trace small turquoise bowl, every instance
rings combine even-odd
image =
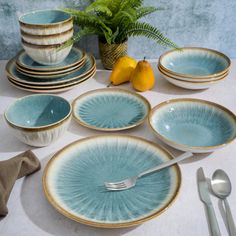
[[[220,52],[210,49],[204,48],[190,47],[186,47],[179,50],[175,49],[167,52],[162,55],[159,59],[159,65],[162,69],[168,73],[172,74],[174,76],[179,76],[184,78],[199,79],[205,79],[220,76],[229,70],[231,62],[227,56]]]
[[[53,95],[42,94],[40,95],[32,95],[21,98],[16,101],[6,110],[5,114],[5,118],[9,126],[13,132],[15,136],[23,142],[29,145],[34,146],[46,146],[61,136],[66,130],[68,126],[71,116],[72,109],[70,104],[68,101],[61,97]]]
[[[19,20],[20,24],[31,26],[50,26],[64,23],[69,21],[72,19],[71,15],[63,11],[50,9],[48,10],[43,10],[33,11],[25,14],[20,17]]]
[[[184,151],[189,151],[199,153],[211,152],[215,150],[223,147],[234,140],[236,137],[236,116],[231,111],[220,105],[208,101],[197,99],[190,99],[173,99],[162,103],[153,108],[149,116],[149,122],[155,134],[165,143],[177,149]]]

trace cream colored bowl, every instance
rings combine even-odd
[[[73,28],[72,28],[67,31],[58,34],[48,35],[32,35],[21,31],[21,36],[24,41],[31,44],[38,45],[47,45],[62,44],[66,42],[72,38],[73,36]]]
[[[59,49],[60,47],[61,46],[56,44],[54,45],[35,45],[27,43],[23,41],[22,40],[22,45],[28,55],[35,61],[41,64],[46,65],[52,65],[57,64],[63,61],[68,55],[69,54],[72,47],[72,45],[64,48]]]

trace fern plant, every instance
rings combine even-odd
[[[96,0],[88,6],[84,11],[72,9],[67,8],[63,10],[67,12],[73,16],[75,25],[79,26],[80,30],[75,34],[73,38],[69,43],[80,40],[83,36],[90,35],[98,35],[100,41],[104,43],[112,44],[117,43],[122,43],[127,40],[131,36],[143,36],[155,40],[159,44],[169,47],[177,48],[177,45],[170,40],[161,33],[158,29],[153,26],[149,24],[144,22],[140,22],[139,19],[154,12],[158,10],[157,8],[150,6],[143,6],[143,0]]]

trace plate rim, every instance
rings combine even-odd
[[[148,117],[149,114],[151,110],[151,105],[149,101],[143,96],[142,95],[132,91],[126,89],[116,88],[98,88],[100,89],[96,89],[88,91],[80,95],[73,100],[72,105],[72,117],[81,125],[87,128],[100,131],[108,131],[110,132],[115,131],[119,131],[133,128],[137,126],[142,124]],[[75,110],[76,104],[78,100],[95,93],[99,93],[100,92],[120,92],[128,94],[134,96],[142,101],[147,107],[147,112],[144,117],[134,124],[119,128],[102,128],[90,125],[84,122],[75,114]]]
[[[11,84],[13,86],[18,89],[25,91],[27,91],[35,93],[58,93],[67,91],[76,87],[80,84],[88,80],[93,77],[96,73],[96,68],[93,73],[91,75],[77,83],[59,88],[52,89],[40,90],[32,88],[33,89],[29,88],[27,88],[20,86],[22,85],[15,84],[15,82],[10,79],[7,78],[8,80]]]
[[[173,141],[174,140],[169,139],[162,135],[153,127],[151,119],[155,112],[160,108],[172,103],[185,102],[196,102],[206,104],[217,108],[224,111],[226,113],[236,122],[236,116],[232,111],[225,107],[219,104],[206,100],[194,98],[177,98],[175,99],[171,99],[164,101],[153,107],[149,114],[148,121],[149,125],[151,128],[153,132],[160,140],[169,145],[171,144],[171,145],[180,150],[192,150],[192,152],[196,151],[200,153],[201,152],[206,153],[204,152],[209,152],[213,150],[221,148],[232,142],[236,139],[236,135],[232,138],[226,142],[222,144],[210,146],[193,146],[181,144]]]
[[[46,85],[53,84],[61,84],[63,82],[68,82],[72,80],[77,79],[88,74],[89,73],[96,67],[96,61],[93,55],[91,54],[86,54],[88,58],[90,58],[92,62],[91,68],[86,71],[78,76],[72,77],[74,78],[69,78],[68,80],[58,81],[47,81],[43,82],[31,81],[25,81],[14,75],[10,72],[9,68],[11,65],[11,64],[15,63],[15,57],[14,57],[8,61],[5,67],[5,72],[7,75],[8,76],[14,80],[19,82],[21,83],[33,85],[33,84],[38,85],[42,84]],[[84,67],[79,68],[81,69]]]
[[[68,212],[56,202],[50,192],[47,182],[47,178],[49,170],[55,159],[63,152],[67,149],[71,147],[79,144],[86,141],[101,138],[107,138],[114,137],[130,139],[143,142],[154,147],[155,148],[160,150],[168,156],[170,160],[175,158],[174,157],[169,150],[149,140],[136,136],[129,135],[125,134],[118,134],[120,135],[112,134],[105,134],[101,135],[93,136],[82,138],[83,139],[78,139],[68,144],[54,154],[47,163],[44,169],[42,179],[43,190],[46,197],[49,203],[60,213],[68,218],[80,223],[91,226],[101,228],[124,228],[133,226],[141,224],[156,217],[160,215],[168,209],[176,200],[178,195],[179,195],[182,183],[182,175],[180,167],[177,163],[171,166],[175,168],[177,176],[176,183],[176,188],[172,196],[168,202],[159,210],[141,219],[128,222],[118,223],[103,223],[95,222],[91,220],[83,219]]]
[[[85,51],[80,49],[76,47],[72,47],[71,51],[72,49],[73,51],[73,49],[77,51],[78,52],[79,50],[82,54],[82,57],[76,62],[66,66],[67,67],[60,66],[62,67],[54,68],[53,71],[58,70],[60,70],[68,68],[74,66],[79,63],[84,59],[86,54]],[[15,58],[19,65],[30,70],[34,69],[32,67],[28,67],[21,63],[20,64],[19,58],[23,53],[27,54],[25,50],[23,48],[16,56]],[[38,72],[47,72],[52,70],[50,69],[48,69],[48,71],[45,67],[45,69],[38,69]]]

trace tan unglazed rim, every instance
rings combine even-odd
[[[66,42],[67,42],[71,39],[68,39],[61,43],[57,44],[42,45],[32,44],[27,42],[22,38],[21,37],[21,42],[23,46],[30,48],[43,50],[52,49],[56,49],[66,44]],[[70,47],[70,45],[66,47],[64,48]],[[65,48],[60,49],[62,50]]]
[[[28,28],[37,28],[41,29],[48,28],[54,28],[59,26],[59,27],[69,22],[73,21],[73,20],[72,16],[68,13],[65,14],[68,14],[68,19],[66,19],[66,20],[53,23],[41,24],[35,24],[27,23],[22,20],[23,17],[27,15],[32,14],[32,12],[29,12],[24,14],[19,17],[19,21],[20,25],[21,25]],[[53,11],[56,11],[66,13],[64,12],[59,10],[53,9],[47,9],[43,10],[40,10],[32,11],[36,13],[36,12],[40,12],[51,11],[49,10]]]
[[[78,86],[82,83],[91,78],[96,74],[96,68],[93,73],[90,74],[92,75],[87,76],[81,80],[77,83],[71,85],[63,86],[59,88],[44,89],[28,88],[27,88],[23,85],[19,85],[19,82],[18,84],[10,78],[7,77],[9,82],[15,87],[19,89],[36,93],[57,93],[66,91],[74,88]]]
[[[82,54],[82,57],[77,61],[73,63],[66,66],[57,67],[53,68],[38,68],[35,71],[33,67],[30,67],[25,64],[21,63],[19,59],[22,54],[24,53],[26,54],[25,50],[21,50],[16,56],[16,63],[22,68],[28,69],[28,70],[40,72],[44,72],[46,73],[55,71],[62,70],[72,67],[80,63],[84,60],[85,60],[86,53],[82,50],[79,49],[75,47],[74,47],[70,50],[76,50],[74,51],[78,52]]]
[[[230,69],[231,63],[231,61],[229,57],[222,53],[218,51],[211,49],[199,47],[183,47],[185,48],[180,48],[179,53],[181,53],[181,51],[191,50],[206,51],[216,54],[219,56],[223,57],[228,63],[228,67],[221,71],[214,74],[207,75],[203,76],[197,75],[196,76],[189,74],[183,74],[172,71],[165,67],[162,63],[163,58],[169,54],[170,54],[177,51],[177,49],[175,49],[168,51],[161,55],[158,62],[158,66],[159,66],[164,70],[169,73],[175,75],[188,78],[210,78],[214,76],[218,76],[223,74]]]
[[[176,188],[171,198],[161,209],[154,213],[148,216],[141,219],[129,222],[123,223],[101,223],[95,222],[91,220],[86,220],[79,217],[69,212],[59,205],[59,203],[54,199],[53,195],[50,191],[50,187],[47,180],[48,176],[48,172],[50,172],[50,168],[54,163],[55,160],[60,157],[61,154],[67,150],[67,149],[79,144],[79,145],[84,142],[90,140],[102,138],[118,137],[123,138],[132,139],[136,141],[141,141],[146,143],[160,150],[165,153],[167,157],[171,160],[173,158],[172,154],[165,149],[145,139],[132,136],[128,135],[101,135],[97,136],[93,136],[78,140],[66,146],[59,151],[50,159],[45,168],[42,179],[43,185],[43,189],[46,196],[51,205],[59,212],[65,216],[77,222],[87,225],[95,227],[104,228],[121,228],[133,226],[140,224],[160,215],[170,207],[176,199],[177,195],[178,196],[181,184],[181,172],[179,167],[177,164],[173,165],[175,169],[177,177],[176,184]]]
[[[141,95],[134,92],[129,91],[129,90],[114,88],[105,88],[101,89],[97,89],[90,91],[87,92],[81,95],[74,99],[74,100],[72,103],[72,110],[73,118],[81,125],[88,128],[101,131],[117,131],[129,129],[137,126],[143,123],[148,116],[149,113],[151,109],[151,106],[149,102],[146,98]],[[119,93],[128,94],[133,96],[139,99],[145,104],[147,108],[147,112],[143,118],[135,123],[134,124],[119,128],[101,128],[94,126],[90,125],[82,121],[79,116],[77,116],[75,111],[76,109],[76,104],[78,101],[79,100],[84,98],[85,97],[95,94],[106,93],[106,92],[111,93],[111,92],[115,93]]]
[[[15,102],[10,105],[4,113],[4,115],[5,119],[10,126],[16,129],[25,131],[30,132],[42,131],[51,129],[59,126],[63,123],[69,119],[70,119],[72,111],[72,107],[70,103],[65,99],[62,97],[56,95],[46,94],[34,95],[36,94],[32,95],[25,96],[16,100]],[[35,127],[31,127],[21,126],[8,120],[7,115],[8,112],[11,107],[17,102],[26,98],[29,98],[33,96],[48,96],[59,97],[63,100],[68,104],[70,109],[69,110],[68,114],[60,120],[51,124],[42,126]]]
[[[190,146],[182,144],[177,143],[167,138],[159,133],[152,124],[152,117],[158,109],[170,104],[185,102],[193,102],[205,104],[215,107],[221,110],[226,113],[234,120],[236,126],[236,118],[235,114],[223,106],[210,101],[203,100],[199,99],[187,98],[180,98],[178,99],[173,99],[165,101],[159,104],[152,109],[150,113],[148,118],[148,122],[154,133],[164,142],[172,144],[172,145],[186,150],[186,149],[199,150],[209,151],[210,150],[219,148],[223,147],[232,142],[236,139],[236,135],[232,138],[226,142],[222,144],[211,146]]]
[[[52,85],[33,85],[23,84],[16,81],[13,80],[15,79],[8,78],[8,80],[9,80],[16,84],[17,85],[22,86],[26,88],[35,89],[40,89],[38,90],[44,89],[42,90],[49,89],[58,89],[63,88],[69,86],[73,86],[74,84],[78,84],[83,81],[89,78],[93,75],[95,74],[96,70],[95,66],[94,68],[90,73],[85,76],[84,76],[82,81],[77,81],[77,79],[76,79],[73,81],[66,83],[68,82],[60,83],[62,84]]]
[[[220,81],[225,79],[228,75],[229,73],[228,71],[224,72],[226,73],[222,75],[217,78],[207,81],[193,81],[187,80],[176,78],[167,74],[159,67],[158,68],[159,70],[161,74],[162,74],[170,78],[171,79],[176,80],[178,81],[187,83],[192,84],[207,84],[216,83]]]
[[[15,64],[15,58],[12,58],[12,59],[8,61],[5,68],[5,72],[7,75],[7,77],[9,77],[13,80],[18,82],[22,84],[37,85],[42,85],[40,84],[46,85],[59,84],[63,83],[60,81],[54,82],[56,81],[50,82],[41,82],[43,83],[38,82],[34,82],[30,81],[31,82],[24,81],[21,79],[17,77],[12,74],[11,75],[10,67],[14,62]],[[65,81],[63,82],[68,82],[73,80],[76,79],[80,78],[87,75],[88,74],[95,68],[96,68],[96,62],[94,56],[87,54],[88,57],[91,58],[92,62],[92,65],[90,69],[83,74],[76,76]]]
[[[64,69],[65,70],[58,70],[50,72],[42,72],[34,71],[23,68],[19,65],[18,64],[16,60],[16,70],[21,73],[27,76],[32,77],[43,79],[55,78],[69,74],[74,72],[82,68],[82,67],[85,63],[85,60],[78,63],[78,64],[72,67]]]
[[[36,35],[25,32],[22,29],[21,31],[21,35],[31,39],[45,39],[45,40],[57,38],[68,34],[68,35],[72,33],[73,35],[73,27],[68,30],[60,33],[45,35]]]

